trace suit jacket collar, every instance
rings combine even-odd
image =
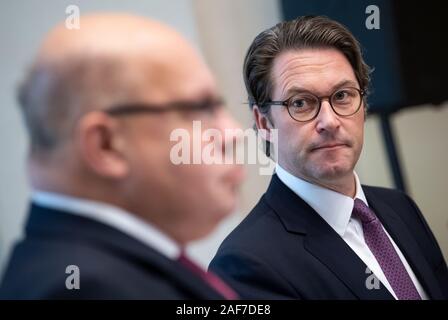
[[[312,208],[285,185],[280,180],[276,175],[273,175],[269,188],[265,195],[265,199],[278,216],[287,231],[292,233],[303,234],[305,235],[304,245],[306,250],[323,264],[340,279],[353,294],[360,299],[393,299],[393,297],[383,285],[378,289],[368,289],[366,282],[369,276],[367,267],[364,263],[351,249],[345,242]]]
[[[288,232],[302,234],[306,237],[304,243],[306,249],[324,264],[360,299],[393,299],[392,295],[382,286],[377,290],[367,290],[365,281],[369,275],[365,273],[367,267],[336,232],[305,202],[286,186],[274,174],[265,197],[267,202],[275,212]],[[369,204],[402,252],[427,293],[431,299],[444,299],[444,296],[430,266],[422,253],[418,243],[409,230],[402,218],[380,197],[376,195],[373,188],[364,187],[364,191]]]
[[[127,260],[141,265],[160,274],[160,277],[164,277],[176,285],[180,290],[185,292],[189,296],[199,299],[223,299],[223,297],[213,290],[210,286],[177,262],[169,259],[163,255],[139,241],[109,226],[88,218],[75,215],[65,211],[50,209],[32,204],[30,210],[28,220],[26,226],[26,232],[27,236],[36,237],[52,237],[59,238],[63,241],[74,241],[87,244],[91,246],[99,247],[103,250],[111,251]]]
[[[120,231],[151,247],[171,259],[178,259],[181,249],[177,243],[170,237],[154,225],[123,209],[110,204],[58,193],[34,190],[32,194],[32,202],[39,206],[54,210],[67,211],[75,215],[83,216],[90,219],[97,221]]]

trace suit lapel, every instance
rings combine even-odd
[[[305,238],[304,245],[306,250],[323,264],[359,299],[393,299],[393,297],[384,286],[380,285],[379,289],[368,289],[366,282],[369,276],[366,272],[367,267],[364,263],[335,231],[311,207],[285,185],[280,180],[276,175],[274,175],[266,195],[266,199],[276,212],[288,232],[294,233],[305,234]]]
[[[386,203],[378,197],[367,187],[365,190],[367,199],[369,203],[394,241],[400,249],[414,272],[427,293],[432,299],[442,299],[444,298],[437,281],[431,268],[421,251],[420,247],[404,222],[396,212]]]
[[[320,261],[340,279],[352,292],[358,299],[379,299],[383,300],[395,299],[383,285],[376,287],[369,286],[371,274],[365,264],[333,229],[323,220],[320,222],[316,222],[309,228],[309,232],[306,236],[305,243],[305,248]]]

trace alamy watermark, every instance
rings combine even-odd
[[[367,267],[365,273],[368,274],[367,279],[366,277],[365,285],[368,290],[376,290],[380,289],[380,281],[372,271]]]
[[[376,5],[370,5],[366,7],[365,12],[365,13],[370,15],[366,18],[365,25],[368,30],[372,30],[374,29],[379,30],[380,28],[380,10],[378,6]]]
[[[68,290],[79,290],[80,288],[80,270],[78,266],[74,265],[68,265],[65,270],[65,273],[69,275],[66,278],[65,285]]]
[[[258,133],[252,129],[225,129],[224,131],[213,128],[208,128],[202,131],[202,125],[201,121],[193,121],[193,130],[190,131],[184,128],[178,128],[172,131],[170,135],[170,141],[176,142],[170,152],[170,159],[172,163],[176,165],[217,164],[260,164],[259,175],[271,175],[275,165],[278,143],[278,133],[277,129],[272,129],[268,131],[263,129],[258,130]],[[262,149],[265,139],[270,140],[271,150],[271,158],[267,157]]]
[[[68,5],[66,8],[65,12],[67,15],[65,22],[65,27],[70,30],[76,29],[74,30],[76,30],[80,29],[80,10],[78,6],[76,5]]]

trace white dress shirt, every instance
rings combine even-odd
[[[66,195],[55,193],[39,191],[32,191],[32,201],[37,205],[51,209],[66,211],[72,214],[92,219],[114,228],[152,248],[170,259],[175,260],[179,257],[181,250],[180,246],[176,242],[153,225],[122,209],[112,205],[100,202],[78,198]]]
[[[323,218],[342,238],[347,244],[366,265],[377,278],[397,300],[397,297],[388,281],[375,257],[365,242],[363,233],[362,224],[360,220],[352,216],[352,212],[355,198],[362,200],[368,206],[367,200],[363,191],[357,174],[354,172],[356,184],[356,194],[354,199],[347,196],[329,189],[310,183],[291,174],[277,164],[276,169],[277,175],[281,181],[295,193],[299,196]],[[402,253],[388,233],[383,226],[383,228],[390,240],[422,299],[429,299]],[[365,275],[367,280],[368,274]]]

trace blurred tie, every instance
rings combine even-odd
[[[365,241],[378,262],[394,292],[399,300],[422,300],[419,294],[389,238],[385,232],[379,220],[373,211],[360,199],[355,199],[354,206],[352,214],[360,219],[362,223]]]
[[[188,258],[186,256],[182,251],[178,259],[179,262],[201,278],[226,299],[229,300],[234,300],[239,298],[235,291],[232,289],[225,283],[216,275],[211,272],[207,272],[200,267]]]

